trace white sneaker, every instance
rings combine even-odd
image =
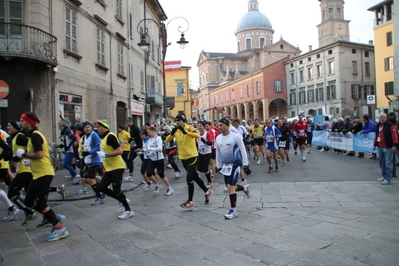
[[[133,182],[134,178],[135,177],[128,175],[130,176],[126,176],[125,175],[124,180],[129,182]]]
[[[261,161],[260,158],[257,162],[257,165],[260,165]]]
[[[153,183],[151,181],[150,184],[146,183],[145,182],[145,187],[144,185],[143,190],[148,190],[148,189],[153,187]]]
[[[166,196],[170,196],[174,191],[172,187],[171,187],[169,188],[168,188],[165,194]]]
[[[123,207],[119,207],[118,212],[119,213],[125,212],[125,208],[122,206]]]
[[[236,210],[232,209],[229,210],[229,211],[225,216],[226,219],[230,219],[237,218],[238,215],[237,214]]]
[[[127,219],[134,216],[134,212],[132,211],[126,211],[126,212],[119,216],[117,217],[120,219]]]
[[[223,192],[228,192],[228,188],[226,187],[224,187],[223,190]]]
[[[148,183],[144,180],[143,179],[141,183],[143,184],[145,184]]]
[[[179,172],[175,172],[175,178],[177,179],[181,178],[181,173]]]
[[[320,152],[324,152],[325,151],[323,147],[320,151]]]
[[[153,193],[155,194],[158,194],[159,192],[162,188],[163,187],[162,184],[158,184],[158,186],[157,184]]]

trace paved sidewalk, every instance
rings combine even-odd
[[[171,196],[164,196],[165,188],[156,196],[150,191],[143,191],[140,177],[132,183],[124,182],[123,187],[135,213],[135,217],[125,220],[118,220],[118,205],[116,201],[106,196],[104,205],[91,207],[92,198],[77,200],[74,194],[80,186],[68,186],[68,201],[61,202],[58,194],[52,192],[50,204],[56,212],[65,214],[67,218],[64,223],[70,234],[67,238],[52,243],[44,242],[51,229],[36,229],[39,219],[26,228],[19,227],[23,214],[8,223],[2,222],[0,250],[6,265],[206,265],[332,265],[399,265],[399,182],[395,179],[390,186],[382,186],[374,179],[379,176],[378,162],[361,161],[356,158],[345,158],[323,153],[314,153],[312,159],[315,165],[309,160],[304,164],[292,156],[290,164],[278,173],[265,174],[266,165],[252,166],[252,196],[249,200],[239,191],[237,202],[238,218],[229,221],[223,218],[230,204],[228,195],[223,192],[222,176],[217,176],[214,185],[214,194],[209,205],[205,205],[203,193],[197,186],[194,197],[195,209],[189,212],[177,207],[187,199],[187,190],[184,178],[179,179],[169,178],[175,191]],[[294,180],[309,173],[297,169],[317,167],[328,160],[328,166],[323,165],[325,173],[318,177],[319,181],[295,182],[283,179],[288,175]],[[347,171],[349,175],[358,174],[362,180],[350,181],[325,181],[330,173],[337,173],[337,168],[350,169],[355,165],[355,171]],[[65,180],[63,171],[57,171],[56,185]],[[0,212],[6,214],[6,207],[1,203]],[[167,176],[172,176],[171,170],[166,170]]]

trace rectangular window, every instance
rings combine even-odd
[[[363,99],[367,100],[367,96],[370,95],[375,95],[374,85],[367,85],[363,86]]]
[[[68,7],[66,5],[65,9],[66,23],[66,49],[68,50],[76,53],[77,51],[76,29],[76,12]],[[0,3],[1,5],[1,0]]]
[[[357,75],[358,74],[357,65],[357,61],[352,61],[352,65],[353,75]]]
[[[333,8],[329,8],[328,10],[329,14],[329,18],[333,18]]]
[[[334,61],[330,61],[332,62],[329,62],[329,74],[333,75],[335,72],[335,68]]]
[[[97,29],[97,63],[101,65],[105,66],[105,36],[104,31],[98,28]]]
[[[386,82],[385,85],[385,95],[394,95],[394,82],[392,81],[390,82]]]
[[[365,57],[369,57],[369,51],[365,51]]]
[[[328,50],[328,54],[332,54],[332,49],[330,50]]]
[[[274,80],[274,92],[282,92],[282,82],[284,81],[280,80]]]
[[[265,38],[260,38],[260,47],[262,50],[265,46]]]
[[[356,84],[352,84],[351,87],[351,97],[353,100],[357,100],[361,98],[361,91],[358,85]]]
[[[339,7],[337,7],[337,17],[340,18],[341,16],[341,8]]]
[[[133,35],[133,22],[132,13],[129,13],[129,37],[132,37]]]
[[[384,59],[385,67],[385,71],[388,71],[393,70],[394,64],[394,59],[393,57],[389,57]]]
[[[308,57],[308,62],[311,61],[311,57]]]
[[[296,105],[296,94],[297,93],[294,92],[290,93],[290,105]]]
[[[252,49],[251,39],[249,38],[248,38],[244,41],[246,41],[246,49]]]
[[[184,96],[184,82],[176,82],[176,96]]]
[[[321,77],[322,69],[321,70],[322,66],[320,65],[318,65],[316,66],[317,70],[317,77],[320,78]]]
[[[308,70],[308,80],[312,80],[313,78],[312,67],[309,67]]]
[[[371,75],[370,68],[370,63],[369,62],[365,62],[365,74],[366,76],[370,76]]]
[[[294,73],[292,72],[290,73],[291,77],[291,84],[294,85],[295,84]]]
[[[306,103],[305,91],[300,91],[299,94],[299,104],[303,104]]]
[[[323,113],[323,109],[321,108],[319,108],[317,112],[318,115],[322,115]]]
[[[335,81],[330,81],[328,82],[327,91],[327,100],[331,100],[336,99],[336,88]]]
[[[323,83],[319,83],[318,85],[317,83],[316,94],[316,101],[322,101],[324,100],[324,96]]]
[[[232,96],[231,97],[234,102],[235,99],[235,92],[233,88],[232,91]]]
[[[223,103],[223,96],[222,92],[220,96],[221,99],[221,103]]]
[[[123,74],[124,74],[124,70],[123,53],[123,45],[119,43],[118,44],[118,73]]]
[[[386,37],[387,35],[387,46],[391,46],[392,44],[392,32],[390,31],[391,32],[387,32]]]
[[[335,107],[330,107],[330,115],[335,115]]]
[[[300,78],[300,82],[303,82],[304,80],[303,70],[300,70],[299,72]]]
[[[250,86],[248,85],[246,85],[247,96],[250,96]]]
[[[357,53],[356,49],[352,49],[352,54],[356,54]]]
[[[226,91],[226,102],[229,102],[229,93],[230,92]]]
[[[240,98],[244,97],[243,96],[243,88],[240,88]]]
[[[133,88],[133,65],[129,64],[128,63],[129,75],[129,88]]]
[[[258,80],[256,83],[256,90],[257,94],[260,94],[260,83]]]
[[[308,86],[308,100],[309,102],[313,102],[315,101],[314,96],[314,88],[313,90],[314,86],[312,85],[310,86]]]
[[[116,15],[120,18],[122,18],[122,0],[116,0]]]
[[[215,96],[216,102],[215,104],[217,105],[218,103],[218,95]]]

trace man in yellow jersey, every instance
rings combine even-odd
[[[36,124],[40,122],[36,114],[29,112],[24,112],[20,118],[20,123],[22,131],[26,133],[29,138],[26,150],[22,149],[17,149],[16,154],[21,159],[26,162],[25,165],[30,165],[33,175],[33,179],[30,183],[26,192],[25,201],[25,205],[34,209],[42,214],[53,226],[51,233],[46,239],[48,241],[55,241],[64,238],[68,235],[68,231],[62,224],[66,216],[59,214],[57,215],[50,206],[47,205],[47,201],[50,185],[55,174],[51,163],[48,143],[44,135],[40,132],[36,126]]]
[[[125,172],[129,172],[128,165],[128,158],[130,150],[130,146],[129,142],[131,137],[129,133],[125,130],[126,126],[124,124],[120,124],[117,129],[118,133],[117,135],[119,142],[120,145],[122,149],[122,157],[126,165],[126,169]],[[133,172],[130,176],[124,179],[131,182],[133,182]]]
[[[36,219],[38,215],[38,213],[32,209],[26,206],[20,198],[20,191],[23,187],[27,191],[29,185],[32,180],[33,175],[32,175],[30,166],[24,164],[27,164],[26,161],[22,161],[19,157],[15,156],[10,159],[17,162],[17,170],[16,175],[12,181],[8,191],[8,198],[17,205],[20,209],[24,211],[26,216],[25,221],[20,225],[25,226],[29,225],[32,221]],[[11,120],[7,126],[7,132],[11,135],[12,141],[12,154],[16,154],[17,149],[22,149],[26,150],[28,139],[25,134],[20,131],[20,126],[18,120]]]
[[[122,204],[126,211],[121,215],[117,217],[120,219],[127,219],[134,216],[134,213],[131,209],[128,203],[124,194],[121,189],[122,179],[125,168],[125,164],[122,158],[122,149],[120,146],[117,136],[113,133],[109,131],[109,125],[107,121],[103,120],[99,120],[97,123],[97,129],[99,134],[101,138],[100,150],[98,154],[103,161],[103,165],[105,172],[101,180],[100,185],[100,191],[113,198],[117,200]],[[112,183],[113,191],[107,187]]]
[[[195,128],[192,126],[186,124],[187,120],[185,114],[180,114],[175,117],[176,127],[172,131],[170,135],[169,134],[164,142],[170,142],[175,138],[177,143],[178,149],[178,156],[187,172],[186,180],[188,185],[188,200],[184,203],[179,206],[185,209],[190,209],[194,207],[193,200],[194,190],[194,186],[193,181],[195,181],[205,193],[205,204],[208,204],[210,202],[213,191],[207,188],[201,178],[199,178],[196,167],[197,167],[198,151],[196,145],[196,139],[200,137],[199,133],[195,132]]]
[[[253,147],[257,161],[258,166],[261,162],[261,158],[260,156],[261,154],[264,160],[265,160],[264,140],[264,136],[263,138],[264,132],[264,126],[260,124],[258,119],[255,119],[254,121],[254,125],[251,127],[252,131],[252,136],[254,144]]]

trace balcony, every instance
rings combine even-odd
[[[152,105],[162,106],[163,104],[163,96],[159,93],[153,90],[148,90],[146,94],[146,103]]]
[[[34,59],[48,64],[54,67],[57,65],[57,58],[56,54],[57,48],[57,39],[56,37],[37,28],[19,24],[6,23],[0,22],[0,57],[11,58],[13,57]]]
[[[167,96],[166,99],[166,107],[170,109],[173,109],[175,106],[175,97],[173,97]]]

